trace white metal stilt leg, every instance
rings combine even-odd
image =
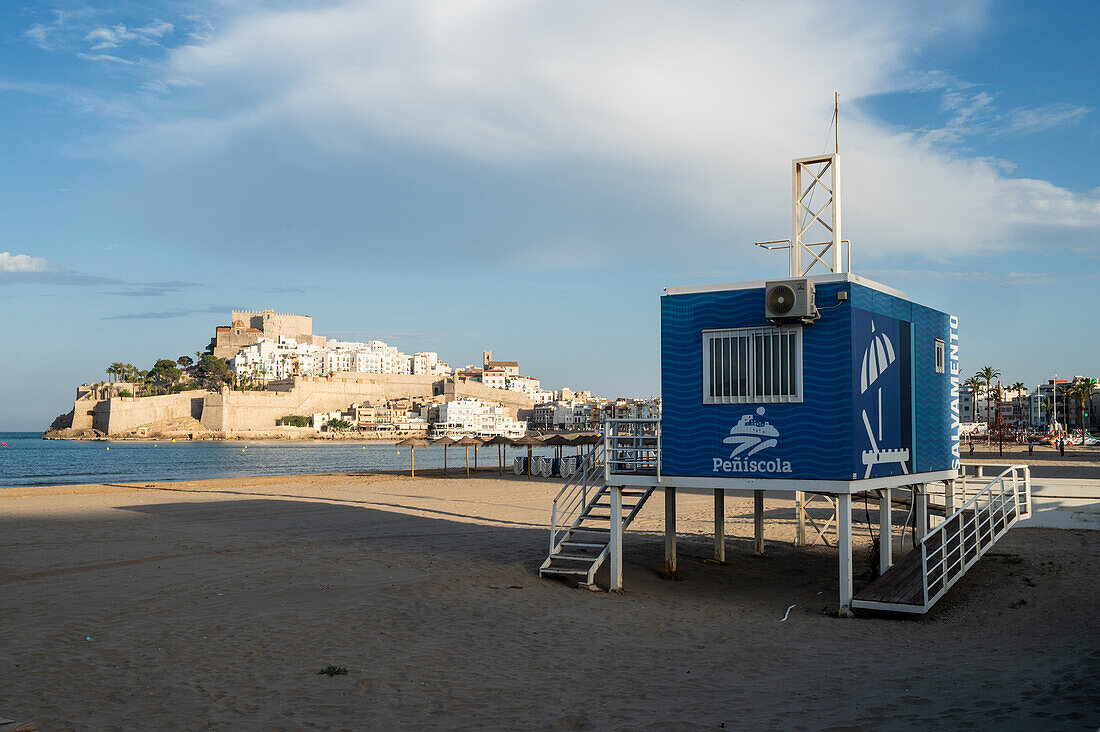
[[[621,592],[623,585],[622,554],[622,537],[623,533],[622,510],[622,487],[616,486],[611,488],[610,525],[610,590],[614,592]]]
[[[913,496],[917,537],[918,541],[927,535],[929,527],[928,520],[928,497],[923,484],[919,485],[915,485],[913,489]]]
[[[892,564],[892,525],[891,514],[892,508],[891,504],[892,492],[890,488],[880,489],[879,508],[879,516],[880,574],[886,572]]]
[[[763,517],[764,493],[761,489],[754,492],[754,524],[755,550],[757,555],[763,555],[764,551],[764,522]]]
[[[851,616],[851,602],[853,594],[852,559],[852,525],[851,498],[850,494],[838,494],[837,499],[837,514],[839,569],[839,607],[838,612],[841,617]]]
[[[676,515],[676,488],[664,487],[665,497],[665,577],[674,580],[677,576]]]
[[[795,546],[806,546],[806,519],[804,506],[805,492],[796,490],[795,495],[796,523],[796,537]]]
[[[714,539],[715,543],[714,552],[714,557],[717,562],[725,563],[725,529],[724,525],[725,509],[725,504],[724,500],[725,494],[724,490],[716,489],[714,493]]]

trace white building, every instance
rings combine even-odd
[[[506,372],[502,369],[484,369],[481,374],[481,383],[488,387],[505,390],[507,381]]]
[[[451,374],[453,370],[449,365],[443,362],[438,359],[438,354],[434,352],[419,352],[410,357],[410,372],[414,375],[447,376]]]
[[[438,420],[431,427],[434,436],[459,437],[463,435],[470,435],[480,437],[491,437],[499,435],[517,438],[526,434],[527,423],[511,417],[502,404],[487,404],[477,399],[463,398],[438,405]]]
[[[558,401],[587,401],[593,399],[590,390],[578,391],[568,388],[563,388],[554,392],[554,398]]]
[[[523,394],[536,401],[535,396],[543,391],[539,379],[528,376],[513,376],[507,378],[503,388]],[[551,400],[553,395],[550,393]]]
[[[230,366],[238,376],[251,378],[257,380],[283,379],[296,375],[315,375],[320,373],[324,367],[324,353],[320,347],[310,344],[299,344],[293,339],[281,337],[278,342],[267,339],[261,339],[256,343],[242,348],[230,361]]]
[[[411,358],[396,348],[378,340],[364,342],[350,342],[329,340],[326,346],[326,373],[334,373],[340,371],[364,373],[397,374],[410,374]]]

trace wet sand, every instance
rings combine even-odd
[[[751,499],[727,498],[727,564],[711,563],[712,502],[708,496],[680,495],[680,582],[663,580],[663,503],[656,493],[626,536],[624,594],[593,593],[536,576],[547,547],[549,506],[561,483],[484,475],[473,478],[325,475],[154,484],[10,489],[0,494],[0,717],[34,720],[45,729],[198,729],[535,728],[544,729],[919,728],[940,727],[1096,729],[1100,722],[1100,627],[1095,618],[1100,532],[1015,528],[927,616],[836,619],[836,555],[829,547],[796,548],[790,502],[768,500],[766,557],[753,557]],[[870,570],[868,526],[857,524],[856,573]],[[317,675],[328,664],[347,666],[347,676]],[[855,518],[864,521],[863,502],[856,500]]]

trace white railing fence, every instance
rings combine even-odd
[[[659,478],[661,474],[661,421],[657,419],[613,419],[606,423],[604,433],[606,475],[609,480],[612,474],[654,474]]]
[[[937,600],[1018,520],[1029,517],[1031,512],[1030,471],[1026,465],[1004,466],[964,466],[960,475],[962,497],[966,497],[962,506],[924,536],[920,545],[924,583],[924,603],[926,608]],[[980,479],[985,485],[967,497],[966,468],[978,468],[975,475],[971,476],[970,487],[975,488],[975,480]],[[984,477],[984,473],[991,467],[1002,471],[993,478]]]
[[[604,475],[604,446],[601,442],[592,450],[585,453],[580,466],[554,499],[550,532],[550,554],[558,553],[562,539],[588,504],[589,500],[599,491]]]

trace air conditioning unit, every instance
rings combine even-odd
[[[766,315],[769,321],[779,323],[801,322],[809,324],[820,317],[815,302],[815,286],[813,281],[805,278],[767,282],[765,287]]]

